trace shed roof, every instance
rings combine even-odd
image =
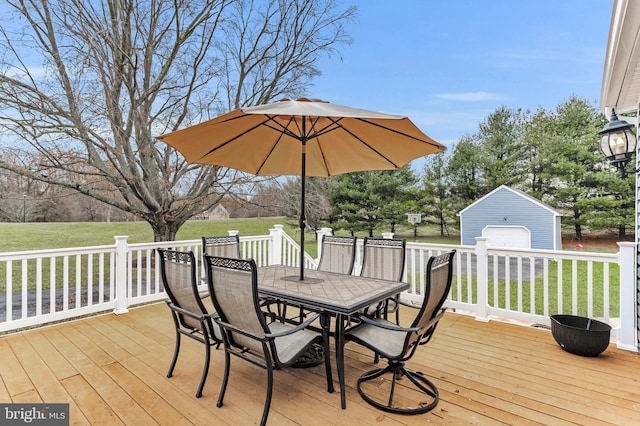
[[[547,210],[555,216],[562,216],[562,214],[547,204],[536,198],[531,196],[523,191],[516,189],[510,187],[505,185],[501,185],[489,193],[474,202],[462,210],[457,214],[459,216],[467,210],[471,208],[478,203],[490,197],[497,192],[503,189],[505,189]]]

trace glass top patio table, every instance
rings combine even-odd
[[[409,284],[404,282],[391,281],[313,270],[305,270],[304,277],[310,281],[302,281],[290,278],[299,273],[299,268],[295,267],[277,265],[258,268],[258,290],[261,295],[268,296],[288,302],[301,305],[306,308],[326,314],[336,315],[335,347],[338,376],[341,394],[341,403],[343,410],[346,406],[346,401],[344,379],[344,330],[345,322],[349,316],[354,314],[361,310],[397,294],[409,288]]]

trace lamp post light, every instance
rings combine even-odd
[[[26,201],[27,195],[25,192],[23,195],[23,223],[26,223]]]
[[[635,126],[623,120],[619,120],[613,108],[610,120],[599,133],[601,138],[600,145],[601,150],[610,163],[619,170],[622,179],[627,175],[626,167],[637,148],[637,137],[631,129]],[[635,323],[632,333],[630,327],[621,327],[619,338],[619,348],[621,343],[638,349],[638,330],[640,326],[637,311],[639,305],[636,298],[633,308],[627,305],[621,304],[620,309],[620,318],[622,323]],[[631,265],[635,265],[633,274],[635,275],[635,288],[631,289],[635,295],[640,294],[640,269],[636,266],[640,264],[640,211],[639,207],[640,195],[640,180],[636,176],[635,185],[635,261],[627,259]],[[621,291],[620,300],[623,301],[622,286],[624,280],[621,274]],[[640,166],[629,173],[635,174],[640,172]],[[640,117],[636,117],[637,124]],[[635,160],[638,161],[638,153]],[[621,249],[623,243],[619,243]]]
[[[600,143],[601,150],[610,163],[618,169],[622,178],[626,176],[626,167],[636,150],[637,140],[636,136],[632,130],[634,125],[618,118],[613,108],[610,120],[599,133],[601,138]],[[637,173],[640,169],[636,169],[631,173]]]

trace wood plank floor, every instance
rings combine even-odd
[[[372,368],[372,354],[350,342],[346,349],[347,410],[339,409],[340,393],[327,394],[324,368],[277,370],[269,425],[333,425],[504,424],[591,425],[612,424],[621,425],[640,424],[640,355],[610,347],[599,358],[585,358],[566,353],[556,345],[549,331],[498,322],[482,323],[462,315],[447,312],[430,344],[421,347],[408,366],[429,376],[440,390],[441,402],[432,412],[417,416],[394,415],[375,410],[361,400],[355,388],[356,377]],[[223,351],[214,351],[209,375],[202,399],[194,396],[201,372],[203,356],[203,346],[186,338],[173,378],[166,378],[166,372],[173,352],[174,336],[172,321],[166,306],[162,303],[134,309],[123,315],[108,314],[0,337],[0,402],[69,402],[71,424],[126,425],[180,424],[250,425],[259,423],[264,401],[265,372],[241,360],[232,360],[231,379],[223,408],[216,407],[223,366]],[[406,394],[406,405],[418,404],[412,395]]]

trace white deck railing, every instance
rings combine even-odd
[[[561,313],[593,317],[611,324],[619,348],[637,351],[637,337],[635,317],[635,243],[619,243],[620,251],[614,254],[584,252],[493,248],[487,246],[485,238],[478,238],[475,246],[414,243],[407,243],[405,278],[411,287],[402,297],[419,302],[424,291],[426,264],[430,256],[456,249],[452,290],[446,303],[449,308],[474,315],[478,320],[485,321],[495,318],[549,325],[549,315]],[[116,236],[114,245],[76,248],[0,253],[0,333],[110,310],[118,314],[126,313],[130,306],[164,299],[166,295],[161,285],[156,248],[163,247],[194,251],[197,260],[201,258],[201,240],[132,244],[127,244],[127,237]],[[258,266],[273,264],[299,265],[299,245],[284,232],[281,225],[276,225],[269,235],[240,237],[242,257],[255,259]],[[361,240],[353,273],[359,273],[361,261]],[[306,254],[304,267],[315,268],[315,260]]]

